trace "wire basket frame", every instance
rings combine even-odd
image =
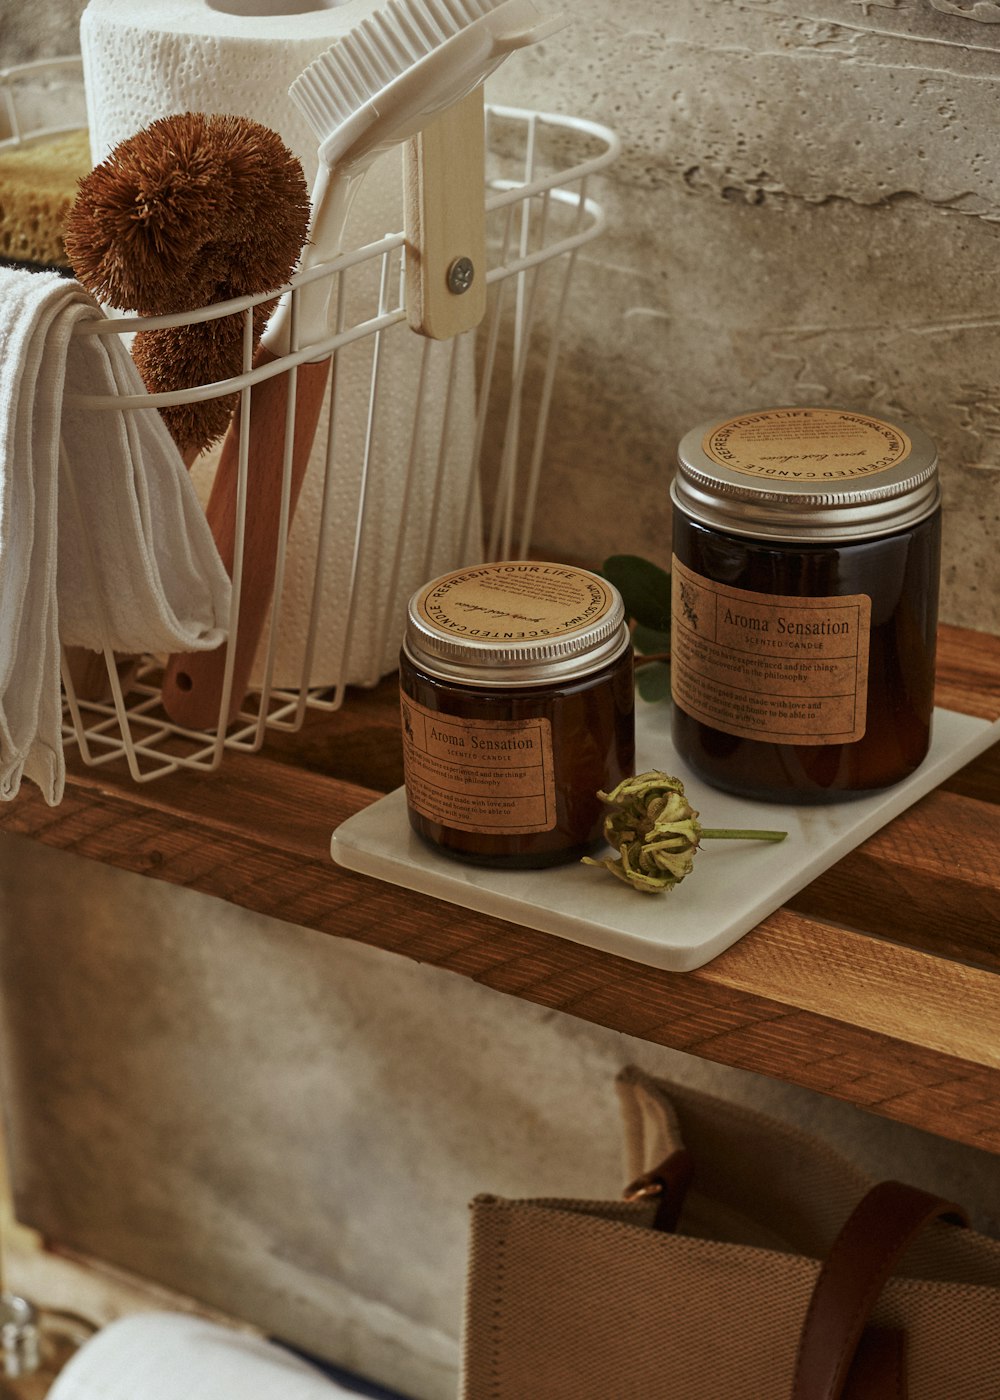
[[[34,61],[0,69],[0,120],[4,133],[0,148],[14,146],[26,141],[53,137],[77,130],[87,124],[82,77],[82,59],[76,55]]]
[[[344,703],[366,543],[365,524],[378,481],[373,446],[393,385],[387,384],[383,364],[390,336],[414,336],[406,322],[406,239],[396,232],[292,278],[292,351],[268,365],[253,368],[252,308],[275,297],[273,292],[156,318],[114,317],[77,323],[75,334],[121,335],[242,314],[244,325],[244,371],[235,377],[185,390],[129,396],[67,396],[67,402],[87,411],[142,411],[238,393],[241,421],[236,538],[229,629],[231,643],[239,620],[244,524],[253,504],[248,424],[254,386],[274,374],[289,376],[284,472],[271,614],[259,647],[254,687],[228,727],[235,647],[229,644],[218,722],[212,730],[195,730],[173,722],[163,709],[160,686],[165,657],[145,656],[125,670],[105,645],[106,686],[100,699],[82,697],[64,657],[64,742],[76,745],[85,764],[96,766],[124,760],[133,779],[142,783],[181,769],[213,770],[228,750],[255,752],[270,730],[298,731],[310,711],[334,711]],[[475,416],[460,510],[461,563],[530,554],[549,416],[577,254],[604,228],[604,212],[589,192],[589,182],[619,154],[619,140],[608,128],[583,119],[487,104],[487,176],[488,310],[475,338]],[[291,486],[291,438],[297,366],[330,358],[333,386],[308,621],[296,685],[274,682],[287,574]],[[463,336],[445,344],[422,339],[410,427],[410,455],[397,505],[399,528],[386,532],[394,544],[383,591],[368,612],[376,659],[396,647],[404,625],[397,598],[404,568],[404,529],[419,488],[416,459],[429,409],[428,370],[431,355],[449,356],[444,405],[434,404],[438,448],[429,486],[435,501],[442,489]],[[336,683],[314,684],[313,658],[324,617],[323,582],[330,560],[333,516],[343,507],[333,484],[344,479],[337,432],[346,406],[338,402],[338,364],[344,357],[364,355],[368,390],[352,520],[336,522],[349,543]],[[294,330],[299,293],[310,282],[333,279],[336,319],[325,339],[298,346]],[[433,576],[436,518],[432,512],[423,550],[422,582]],[[0,91],[10,112],[11,80],[17,69],[0,74]],[[373,684],[392,667],[375,664],[370,673],[350,683]],[[9,117],[14,141],[36,135]],[[79,483],[63,479],[72,502]]]

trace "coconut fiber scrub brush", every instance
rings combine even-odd
[[[120,144],[81,181],[63,235],[74,274],[95,297],[116,309],[151,316],[181,313],[241,296],[264,293],[287,283],[304,241],[309,217],[308,191],[299,161],[270,129],[243,117],[188,113],[162,118]],[[152,393],[192,388],[242,373],[244,360],[244,316],[239,313],[192,324],[137,332],[131,351],[145,386]],[[238,396],[230,394],[159,409],[167,427],[187,464],[227,430]],[[113,694],[104,657],[80,648],[67,648],[67,661],[78,699],[108,702]],[[252,309],[255,347],[275,303],[271,300]],[[123,691],[128,689],[138,658],[118,657],[116,666]]]
[[[82,182],[65,228],[65,245],[76,276],[103,303],[144,316],[168,315],[272,290],[288,281],[305,239],[309,216],[309,194],[300,163],[272,130],[247,118],[190,112],[162,118],[120,144]],[[132,355],[149,392],[168,392],[222,380],[242,372],[244,360],[243,314],[136,333]],[[160,409],[172,436],[188,462],[226,431],[237,399],[233,394]],[[253,308],[255,346],[275,305],[268,301]]]

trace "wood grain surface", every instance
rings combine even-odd
[[[408,322],[412,330],[436,339],[447,339],[476,327],[483,319],[487,306],[486,216],[482,193],[485,183],[485,127],[483,90],[481,86],[450,107],[407,143],[404,158],[404,223],[407,239],[406,295]],[[468,259],[474,275],[466,291],[456,294],[449,289],[449,269],[460,259]]]
[[[203,892],[249,909],[436,965],[503,992],[639,1038],[795,1083],[961,1142],[1000,1153],[1000,745],[873,836],[724,954],[694,973],[663,972],[341,870],[329,858],[332,828],[401,780],[396,684],[391,679],[373,691],[353,694],[335,716],[310,714],[301,734],[274,736],[259,755],[231,754],[213,775],[176,774],[138,787],[125,774],[86,768],[73,755],[66,799],[52,810],[29,787],[0,811],[0,830]],[[1000,641],[944,628],[941,649],[941,703],[992,718],[1000,711]]]
[[[327,359],[264,378],[252,388],[249,418],[247,507],[245,513],[238,625],[232,633],[235,652],[230,695],[225,716],[220,716],[229,646],[170,658],[163,679],[163,705],[176,724],[205,730],[230,723],[243,703],[274,592],[288,435],[288,530],[291,524],[305,477],[330,374],[331,361]],[[241,420],[239,412],[232,419],[221,450],[206,513],[221,559],[235,586],[234,567],[237,553]],[[255,370],[275,364],[280,357],[261,344],[254,359]],[[292,433],[286,433],[290,398],[295,406]]]

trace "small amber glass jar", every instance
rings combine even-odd
[[[425,586],[411,598],[400,666],[405,781],[410,824],[421,837],[450,856],[481,865],[537,868],[576,859],[600,845],[604,810],[596,792],[608,790],[634,771],[634,704],[631,642],[621,597],[610,583],[584,569],[533,561],[503,561],[453,572]]]
[[[936,451],[921,430],[844,409],[772,409],[700,426],[684,437],[671,494],[674,508],[672,618],[673,734],[678,752],[703,779],[717,787],[753,798],[800,803],[833,801],[893,785],[915,771],[928,751],[932,719],[940,546],[940,514]]]

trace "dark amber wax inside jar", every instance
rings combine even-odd
[[[531,561],[505,561],[457,571],[424,587],[411,600],[399,671],[408,816],[415,832],[444,853],[469,862],[493,866],[540,867],[576,859],[601,845],[604,806],[597,796],[634,772],[634,705],[632,651],[621,598],[610,583],[583,569]]]
[[[939,494],[934,447],[921,431],[857,413],[826,409],[778,409],[705,425],[684,437],[674,487],[672,672],[674,742],[680,754],[703,779],[720,788],[754,798],[801,803],[834,801],[889,786],[912,774],[927,754],[931,733],[940,546]]]

